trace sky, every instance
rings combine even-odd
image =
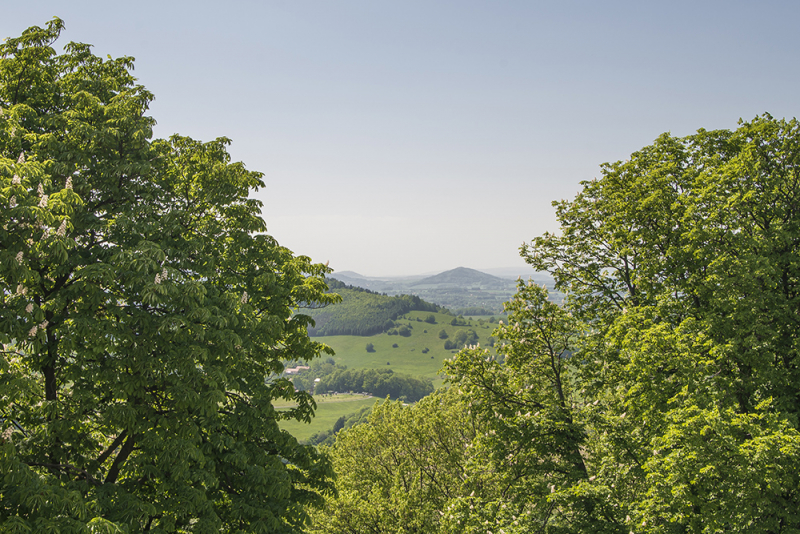
[[[600,163],[623,160],[665,132],[684,137],[700,129],[737,128],[737,123],[767,112],[776,117],[795,118],[800,100],[799,1],[503,1],[375,0],[301,1],[159,1],[29,0],[4,7],[0,23],[0,37],[12,37],[57,15],[67,26],[55,48],[72,41],[92,44],[95,55],[136,57],[135,76],[156,96],[149,113],[157,120],[156,138],[177,133],[205,141],[228,136],[232,158],[264,174],[265,187],[252,194],[261,201],[269,232],[283,246],[336,269],[376,277],[435,273],[461,266],[478,269],[513,268],[527,272],[518,247],[539,234],[559,231],[551,201],[574,198],[584,181],[600,176]]]

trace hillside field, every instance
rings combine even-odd
[[[375,369],[389,367],[395,372],[431,378],[437,388],[442,383],[442,379],[438,374],[444,360],[451,357],[454,351],[444,349],[445,339],[439,339],[439,332],[444,328],[449,340],[453,338],[458,330],[473,329],[477,333],[481,346],[488,346],[488,339],[497,324],[489,324],[485,319],[483,326],[476,320],[466,319],[467,326],[454,326],[450,324],[454,317],[443,313],[433,313],[436,319],[436,324],[425,323],[424,319],[432,313],[412,311],[395,321],[397,325],[408,325],[411,330],[411,335],[406,337],[384,333],[368,336],[327,336],[313,338],[331,346],[335,352],[333,358],[338,364],[353,368]],[[366,346],[369,342],[373,344],[375,352],[366,352]],[[430,349],[428,353],[421,352],[426,348]]]
[[[331,345],[335,352],[333,358],[337,364],[353,369],[374,369],[389,368],[398,373],[430,378],[436,388],[443,384],[443,378],[438,374],[444,360],[451,357],[455,351],[443,349],[446,339],[439,339],[439,333],[443,328],[451,340],[458,330],[474,329],[482,346],[488,346],[488,339],[497,324],[488,324],[488,318],[465,318],[466,326],[454,326],[450,324],[454,316],[442,313],[433,313],[437,323],[433,324],[423,322],[432,312],[413,311],[407,313],[395,321],[398,326],[405,325],[410,327],[411,335],[407,337],[383,333],[370,336],[330,336],[314,337],[315,340]],[[300,440],[305,440],[317,432],[329,429],[340,416],[352,413],[366,405],[372,405],[376,399],[353,396],[346,402],[342,396],[337,403],[320,396],[315,398],[318,404],[316,415],[310,424],[293,421],[282,421],[280,427],[289,431]],[[366,352],[367,343],[373,343],[375,352]],[[430,349],[428,353],[421,352],[426,348]]]
[[[306,440],[314,434],[331,428],[339,417],[353,413],[366,406],[373,406],[379,399],[365,395],[326,395],[314,399],[317,403],[317,409],[314,418],[310,424],[293,420],[280,422],[280,427],[288,431],[300,441]],[[288,405],[275,404],[276,408],[288,407]]]

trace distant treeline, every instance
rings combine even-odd
[[[494,314],[492,310],[482,307],[465,307],[453,311],[454,315],[473,316],[490,316]]]
[[[332,392],[359,392],[368,393],[378,397],[384,397],[389,396],[394,399],[403,398],[410,402],[415,402],[434,391],[431,380],[422,377],[416,378],[407,375],[395,373],[390,369],[338,369],[331,374],[322,378],[315,388],[315,394],[320,394]]]
[[[315,336],[338,335],[351,335],[368,336],[383,332],[394,327],[394,321],[399,316],[412,311],[446,312],[441,306],[427,302],[416,296],[408,295],[389,296],[365,289],[347,285],[335,279],[328,278],[327,281],[330,291],[338,293],[342,298],[342,303],[311,311],[316,326],[308,328],[309,335]]]

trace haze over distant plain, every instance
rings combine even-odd
[[[440,272],[460,266],[482,269],[524,267],[517,248],[538,234],[558,230],[551,201],[575,196],[581,181],[599,177],[599,163],[623,159],[664,132],[685,136],[699,129],[735,128],[739,118],[750,119],[764,112],[790,119],[798,114],[800,4],[789,2],[499,2],[459,1],[218,2],[196,1],[113,3],[90,0],[70,2],[28,0],[5,8],[0,23],[0,37],[16,36],[31,25],[43,25],[55,15],[67,23],[57,49],[71,40],[91,43],[97,55],[135,56],[137,77],[156,97],[150,112],[157,119],[156,137],[177,133],[203,140],[229,136],[232,157],[265,174],[266,187],[257,192],[271,236],[298,254],[370,277]]]

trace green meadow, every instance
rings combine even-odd
[[[398,373],[431,378],[435,387],[439,387],[445,382],[439,372],[445,359],[449,358],[457,351],[444,349],[445,340],[439,337],[440,330],[445,330],[449,340],[453,338],[458,330],[472,329],[477,333],[480,345],[488,347],[488,340],[497,324],[488,323],[489,317],[465,318],[466,326],[454,326],[450,324],[454,316],[442,313],[411,311],[394,321],[398,327],[402,325],[410,326],[411,335],[407,337],[383,333],[370,336],[321,336],[313,339],[327,344],[335,350],[333,358],[337,364],[354,369],[370,369],[389,368]],[[330,429],[339,417],[355,412],[364,406],[373,404],[376,399],[359,395],[315,396],[318,406],[315,417],[310,424],[293,421],[282,421],[280,427],[289,431],[301,441],[318,432]],[[432,314],[436,318],[436,324],[424,322],[425,318]],[[366,347],[371,342],[375,352],[367,352]],[[427,347],[428,353],[422,353]]]
[[[347,415],[355,412],[366,406],[371,406],[380,399],[364,395],[345,395],[328,395],[316,397],[317,409],[311,423],[300,422],[294,420],[281,422],[279,427],[288,431],[300,441],[306,440],[316,433],[332,428],[337,419],[343,415]],[[290,405],[276,404],[276,408],[287,407]]]
[[[368,336],[323,336],[314,339],[330,345],[335,351],[333,358],[338,364],[357,369],[389,368],[398,373],[426,377],[432,379],[436,388],[444,382],[438,374],[444,360],[451,357],[455,351],[443,349],[446,340],[439,337],[440,331],[444,329],[449,339],[453,338],[458,330],[474,329],[478,336],[480,345],[488,347],[488,339],[497,324],[490,324],[487,317],[481,325],[477,320],[466,319],[467,326],[453,326],[449,323],[455,318],[449,314],[411,311],[395,321],[397,326],[405,325],[410,327],[411,335],[407,337],[385,333]],[[434,315],[437,323],[431,324],[423,321],[430,315]],[[367,352],[366,347],[369,342],[374,346],[374,352]],[[427,347],[428,353],[422,353]]]

